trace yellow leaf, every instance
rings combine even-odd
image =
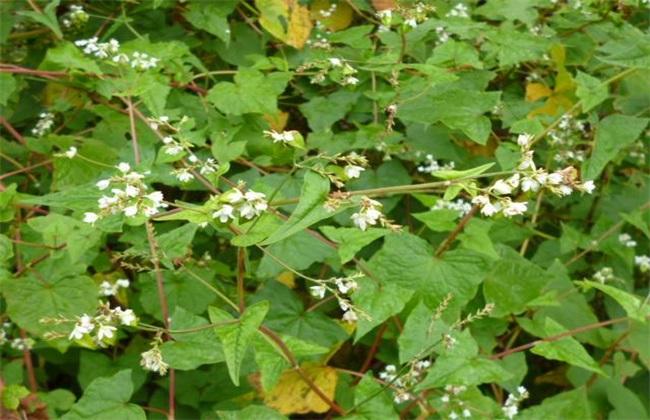
[[[331,31],[338,31],[346,28],[351,24],[353,17],[353,10],[347,3],[341,2],[333,2],[329,0],[315,0],[311,6],[311,16],[313,20],[318,20]],[[333,4],[337,5],[333,12],[329,11]],[[322,13],[329,13],[329,17],[325,17]]]
[[[322,400],[309,386],[294,369],[290,369],[283,372],[276,386],[268,393],[264,395],[264,401],[266,405],[277,410],[283,414],[303,414],[311,412],[320,413],[325,413],[330,409],[329,405]],[[330,367],[324,366],[304,366],[302,369],[308,378],[322,391],[324,395],[333,400],[335,393],[338,376],[336,370]]]
[[[529,83],[526,87],[526,101],[531,102],[537,101],[541,98],[550,96],[552,92],[550,88],[541,83]]]
[[[290,115],[286,112],[281,111],[274,115],[270,114],[264,114],[263,117],[269,124],[270,128],[274,130],[279,132],[283,131],[286,126],[289,116]]]
[[[298,0],[256,0],[255,3],[261,14],[260,19],[261,26],[274,36],[289,45],[299,49],[303,47],[309,36],[313,25],[310,18],[309,10],[307,7],[300,5]]]
[[[284,271],[277,276],[277,281],[292,289],[296,287],[295,281],[295,277],[293,273],[289,271]]]
[[[564,112],[572,107],[573,101],[569,98],[563,95],[559,94],[550,96],[543,106],[532,111],[528,115],[529,118],[544,114],[544,115],[548,115],[553,116],[557,115],[560,110]]]

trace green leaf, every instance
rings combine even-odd
[[[475,168],[470,169],[461,171],[453,170],[436,171],[432,173],[433,176],[441,179],[450,180],[464,178],[473,178],[484,173],[494,165],[494,163],[488,163]]]
[[[441,122],[450,128],[461,130],[473,141],[480,144],[486,144],[491,128],[491,122],[484,114],[492,110],[499,100],[501,92],[483,92],[475,90],[457,89],[445,89],[441,91],[427,94],[405,103],[398,108],[397,116],[404,121],[432,124],[437,122]]]
[[[19,407],[21,399],[22,399],[30,394],[30,391],[22,385],[12,384],[5,387],[2,391],[2,406],[6,409],[15,410]]]
[[[330,183],[328,179],[313,171],[308,171],[305,175],[299,202],[296,208],[286,222],[276,231],[271,236],[261,243],[261,245],[269,245],[287,238],[298,232],[302,231],[318,221],[331,217],[333,213],[325,208],[324,204],[327,199],[330,189]]]
[[[41,12],[31,11],[20,11],[16,13],[19,15],[24,16],[36,22],[44,25],[54,32],[58,39],[63,38],[63,34],[60,28],[56,12],[57,7],[59,6],[60,0],[52,0]]]
[[[443,355],[437,358],[424,380],[416,387],[416,390],[423,390],[431,388],[443,387],[448,384],[453,384],[470,386],[484,383],[499,382],[508,380],[511,376],[509,372],[505,370],[497,363],[489,359],[478,356],[470,358],[454,356],[455,355]]]
[[[367,245],[389,233],[387,229],[372,228],[362,231],[356,228],[337,228],[330,226],[324,226],[319,229],[330,239],[339,245],[338,250],[342,265],[353,259],[356,254]]]
[[[442,232],[451,231],[457,226],[459,215],[457,211],[449,209],[439,209],[435,210],[431,210],[426,212],[412,214],[416,219],[424,223],[426,227],[435,232]]]
[[[518,419],[527,420],[549,419],[578,420],[593,418],[587,393],[585,388],[583,387],[570,391],[564,392],[546,399],[539,405],[531,407],[521,411],[517,417]]]
[[[586,280],[582,281],[576,281],[576,284],[581,285],[585,290],[589,290],[591,288],[595,288],[608,295],[621,305],[629,317],[637,320],[643,323],[647,322],[648,318],[650,315],[650,307],[647,302],[647,300],[642,300],[638,297],[618,288],[597,282]]]
[[[413,290],[401,287],[393,283],[387,283],[377,284],[377,280],[364,277],[357,280],[359,287],[352,296],[353,302],[365,313],[371,318],[369,319],[360,314],[356,330],[355,341],[357,341],[375,327],[383,322],[391,316],[400,313],[413,294]]]
[[[363,420],[361,419],[372,420],[378,419],[387,420],[395,420],[399,418],[393,406],[393,402],[390,391],[383,389],[382,385],[377,383],[371,374],[366,374],[354,389],[354,404],[358,407],[351,416],[346,416],[346,419],[350,419]]]
[[[240,368],[246,352],[257,330],[260,326],[269,309],[269,303],[266,301],[261,301],[249,306],[235,324],[225,324],[214,328],[214,332],[221,342],[223,347],[223,351],[230,376],[233,383],[239,387]],[[220,322],[229,321],[234,319],[230,314],[218,308],[211,306],[208,310],[210,321],[215,324]]]
[[[238,71],[234,78],[235,83],[227,82],[219,82],[208,92],[207,99],[222,112],[228,115],[240,115],[248,113],[274,114],[278,112],[276,102],[277,98],[284,90],[291,77],[291,73],[277,72],[265,75],[256,70],[243,68]]]
[[[621,150],[630,145],[637,139],[648,123],[649,119],[623,115],[609,115],[599,122],[596,129],[595,145],[591,156],[585,163],[583,167],[583,179],[590,180],[596,179],[608,163],[616,157]]]
[[[260,405],[250,405],[243,409],[236,411],[217,411],[219,418],[223,420],[249,420],[253,419],[276,420],[285,420],[289,419],[276,411],[268,407]]]
[[[171,329],[179,331],[197,329],[193,332],[189,331],[185,332],[172,333],[173,340],[164,342],[160,347],[163,356],[163,360],[169,364],[171,368],[182,370],[192,370],[206,364],[212,364],[221,362],[225,360],[221,345],[216,341],[211,328],[202,328],[210,324],[205,318],[195,315],[181,307],[177,307],[172,317]]]
[[[443,259],[433,257],[434,251],[424,240],[408,233],[386,235],[383,249],[376,253],[368,263],[368,270],[384,284],[394,284],[406,290],[414,290],[424,301],[430,307],[435,307],[450,293],[454,296],[450,306],[450,313],[457,311],[473,298],[487,271],[486,260],[479,254],[472,251],[462,250],[455,250],[446,252]]]
[[[268,278],[276,276],[287,269],[272,257],[267,254],[269,254],[279,259],[284,263],[297,270],[303,270],[309,268],[313,263],[325,261],[327,259],[337,257],[336,250],[304,231],[301,231],[281,241],[274,243],[267,248],[268,253],[264,255],[257,269],[257,275],[262,278]]]
[[[577,83],[576,94],[581,101],[581,104],[583,112],[587,112],[608,98],[608,86],[600,80],[585,73],[579,71],[575,80]]]
[[[495,307],[491,315],[497,317],[509,314],[519,314],[528,308],[527,304],[540,296],[543,289],[551,280],[550,276],[538,266],[510,252],[505,258],[494,263],[486,277],[483,287],[483,292],[486,302],[494,303]]]
[[[99,378],[93,381],[86,389],[83,395],[67,414],[62,417],[63,420],[89,419],[106,420],[112,420],[116,419],[127,420],[143,420],[147,418],[143,409],[137,405],[129,403],[131,397],[133,392],[133,385],[131,379],[131,370],[126,369],[119,372],[111,377]]]
[[[215,299],[214,293],[190,274],[182,270],[175,271],[163,270],[165,292],[167,296],[170,313],[174,312],[177,306],[179,306],[197,315],[203,313],[206,309]],[[161,320],[162,316],[159,303],[157,282],[153,273],[146,273],[139,276],[140,293],[139,298],[141,304],[145,312],[152,315],[157,319]],[[188,267],[194,274],[207,281],[214,278],[215,274],[212,270],[206,268],[194,267]]]
[[[174,265],[173,260],[187,255],[191,248],[192,241],[198,228],[198,225],[190,223],[158,236],[158,243],[161,254],[161,260],[168,268],[173,269]]]
[[[420,301],[416,307],[412,310],[407,319],[403,329],[398,339],[399,355],[399,360],[401,364],[411,360],[421,353],[425,349],[431,347],[440,341],[441,337],[435,334],[433,330],[434,312]]]
[[[48,50],[43,62],[55,64],[57,68],[82,70],[84,72],[96,74],[102,74],[102,72],[95,60],[85,55],[80,49],[70,42],[62,42],[55,47]]]
[[[11,75],[7,73],[0,73],[0,105],[5,106],[11,96],[15,90],[17,86],[16,79]]]
[[[328,96],[316,96],[300,106],[300,110],[307,119],[310,127],[314,132],[330,131],[333,124],[339,120],[343,119],[357,101],[359,93],[340,90]]]
[[[467,66],[477,68],[483,68],[483,63],[480,61],[478,53],[469,43],[450,40],[435,47],[431,58],[427,60],[427,63],[439,65],[445,65],[449,67],[454,67]]]
[[[12,320],[31,333],[39,336],[50,331],[60,332],[67,335],[70,331],[70,325],[45,325],[40,322],[41,319],[62,317],[73,318],[86,313],[91,314],[95,311],[98,293],[97,286],[88,276],[58,276],[54,273],[49,273],[45,276],[28,275],[18,278],[2,278],[2,292],[7,302],[7,311]]]
[[[11,240],[6,236],[0,233],[0,265],[5,262],[12,258],[14,254],[13,249],[13,244]]]
[[[227,17],[234,9],[237,3],[237,0],[222,0],[218,2],[192,2],[184,14],[185,18],[194,26],[216,36],[223,41],[227,45],[230,40],[230,28],[228,22]]]
[[[465,226],[465,227],[462,233],[458,236],[463,248],[482,253],[492,258],[497,259],[499,256],[489,235],[490,231],[495,222],[474,218]]]
[[[546,342],[542,342],[534,346],[531,350],[531,352],[552,360],[558,360],[604,375],[606,375],[599,366],[579,342],[570,336],[568,336],[556,341]],[[551,336],[558,335],[567,331],[562,325],[550,318],[545,318],[545,330],[546,336]]]

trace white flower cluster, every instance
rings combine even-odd
[[[436,43],[438,45],[446,43],[451,37],[451,33],[450,33],[442,26],[438,26],[434,28],[438,39]]]
[[[332,15],[336,12],[337,8],[337,4],[336,3],[332,3],[328,9],[320,10],[319,11],[319,16],[325,19],[332,17]]]
[[[446,15],[446,17],[452,17],[469,18],[469,10],[468,6],[462,3],[457,3]]]
[[[393,13],[392,9],[384,9],[376,12],[376,17],[380,20],[381,24],[380,29],[379,27],[380,32],[383,31],[388,31],[392,23]]]
[[[83,49],[83,53],[102,59],[109,59],[113,62],[119,64],[127,64],[137,70],[148,70],[157,66],[159,59],[140,52],[133,52],[130,58],[126,53],[120,53],[120,43],[116,40],[111,38],[108,42],[98,42],[97,36],[92,38],[79,40],[75,41],[75,45]]]
[[[529,149],[533,135],[522,134],[516,139],[522,150],[522,158],[518,165],[514,174],[506,179],[500,179],[487,189],[487,193],[475,197],[471,202],[481,206],[481,213],[486,216],[491,216],[500,212],[506,217],[511,217],[523,214],[527,211],[527,202],[515,202],[508,196],[516,193],[519,189],[524,192],[537,192],[543,187],[559,197],[570,195],[575,190],[591,194],[595,188],[594,181],[579,182],[576,178],[576,171],[572,166],[549,174],[544,168],[537,169],[533,160],[534,151]],[[492,202],[490,196],[496,197],[496,201]]]
[[[70,146],[65,152],[59,153],[55,153],[54,156],[60,157],[64,157],[69,159],[73,159],[77,154],[78,153],[78,149],[74,146]]]
[[[32,349],[35,342],[32,338],[23,338],[17,337],[19,338],[15,338],[10,341],[10,347],[13,349],[20,351],[27,351]]]
[[[338,158],[337,160],[341,161],[345,165],[343,169],[345,176],[348,180],[358,178],[368,165],[368,161],[366,157],[362,155],[360,155],[353,151],[346,155]]]
[[[89,15],[85,11],[82,6],[78,5],[71,5],[69,9],[70,10],[68,14],[63,17],[62,22],[65,28],[70,28],[74,27],[77,28],[81,27],[86,24],[89,19]]]
[[[640,272],[645,272],[650,271],[650,256],[644,255],[639,255],[634,257],[634,261],[635,265],[639,267]]]
[[[302,72],[311,69],[319,69],[314,75],[310,77],[310,83],[315,84],[323,83],[327,77],[343,86],[353,86],[358,84],[359,80],[355,75],[359,72],[353,67],[343,58],[332,57],[325,60],[320,60],[304,64],[297,69],[297,71]]]
[[[585,121],[577,120],[569,114],[564,114],[561,118],[556,128],[548,132],[549,143],[557,149],[553,159],[557,162],[562,163],[581,162],[586,159],[586,152],[578,148],[578,144],[584,139],[588,137],[588,126]]]
[[[623,245],[628,248],[633,248],[637,246],[637,242],[634,240],[632,238],[629,234],[625,233],[623,233],[618,236],[618,241]]]
[[[137,325],[138,319],[131,309],[124,310],[120,307],[112,308],[107,304],[101,304],[97,314],[94,317],[87,314],[78,317],[73,329],[68,336],[68,340],[90,343],[100,347],[105,347],[113,343],[118,326],[133,326]]]
[[[32,135],[37,137],[41,137],[47,134],[52,130],[54,124],[55,114],[48,112],[43,112],[39,114],[39,119],[34,127],[31,131]]]
[[[273,143],[279,143],[288,144],[294,142],[298,133],[296,130],[278,132],[274,130],[265,130],[263,132],[264,136],[273,140]]]
[[[315,25],[315,30],[311,32],[314,34],[314,39],[308,39],[305,44],[313,48],[329,51],[332,49],[332,46],[328,38],[327,38],[331,33],[323,24],[320,20],[316,20]]]
[[[398,376],[398,374],[396,366],[391,364],[385,366],[383,371],[379,373],[379,378],[391,384],[394,395],[394,402],[398,404],[408,401],[414,398],[414,395],[409,392],[410,387],[411,388],[423,378],[423,375],[431,365],[430,360],[417,360],[411,363],[409,371],[402,376]]]
[[[644,164],[646,159],[646,147],[643,141],[636,141],[628,153],[629,157],[634,159],[640,164]],[[650,132],[646,131],[646,136],[650,136]]]
[[[459,396],[467,390],[467,387],[463,385],[456,386],[452,385],[446,385],[444,389],[445,392],[440,399],[441,401],[449,411],[448,418],[453,420],[461,417],[468,418],[472,416],[470,409],[466,407],[465,401],[462,400]],[[460,415],[456,412],[460,412]]]
[[[613,270],[611,267],[603,267],[603,268],[599,270],[593,275],[593,279],[603,284],[614,279],[614,275]]]
[[[431,5],[426,5],[421,2],[419,2],[413,6],[415,7],[410,7],[406,8],[400,7],[399,9],[403,22],[406,27],[415,28],[422,22],[427,19],[427,13],[430,12],[435,11],[435,7]]]
[[[514,418],[518,413],[518,407],[521,402],[529,397],[529,394],[526,388],[520,385],[517,389],[516,393],[510,394],[507,399],[502,409],[505,416],[509,419]]]
[[[118,294],[120,288],[128,288],[130,285],[130,281],[127,279],[118,279],[115,283],[111,283],[107,281],[103,281],[99,286],[100,290],[99,292],[100,296],[114,296]]]
[[[452,161],[446,164],[442,165],[430,154],[425,155],[425,162],[417,167],[418,172],[422,173],[433,174],[434,172],[448,170],[453,170],[455,167],[455,163]]]
[[[244,219],[249,220],[260,215],[268,209],[268,203],[265,194],[250,190],[244,193],[238,186],[218,196],[213,196],[209,202],[215,205],[215,209],[212,214],[213,218],[217,219],[222,223],[226,223],[230,220],[235,220],[238,216]]]
[[[358,315],[350,301],[343,295],[348,295],[358,289],[358,283],[354,280],[364,275],[360,273],[358,273],[348,277],[339,277],[326,280],[319,280],[317,285],[310,287],[309,291],[312,296],[316,298],[321,299],[325,297],[327,290],[336,298],[340,308],[344,312],[342,318],[345,322],[353,323],[358,320]]]
[[[144,369],[149,371],[156,372],[161,376],[164,376],[167,372],[170,366],[163,360],[161,352],[158,345],[160,343],[155,342],[150,350],[145,352],[141,353],[141,359],[140,364]]]
[[[143,181],[145,175],[131,170],[130,164],[123,162],[117,165],[120,174],[107,179],[100,180],[96,184],[97,188],[102,191],[107,189],[113,185],[120,187],[111,189],[112,196],[103,195],[98,201],[99,212],[85,212],[83,221],[89,223],[94,223],[105,216],[122,212],[127,217],[134,217],[140,214],[146,217],[150,217],[158,213],[160,209],[168,206],[163,200],[163,194],[159,191],[154,191],[147,193],[148,187]]]
[[[351,215],[351,218],[354,224],[364,232],[369,226],[375,226],[378,222],[383,225],[386,219],[380,209],[384,206],[379,202],[366,197],[362,197],[359,211]]]
[[[454,201],[449,201],[442,199],[437,200],[434,206],[430,207],[432,211],[440,210],[444,209],[453,210],[458,212],[459,217],[463,217],[471,211],[472,207],[471,203],[470,203],[460,198]]]

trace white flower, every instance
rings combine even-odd
[[[128,288],[130,285],[130,281],[127,279],[118,279],[115,284],[119,287],[124,288]]]
[[[110,186],[111,181],[108,179],[103,179],[105,180],[101,180],[96,183],[96,187],[100,190],[104,190]]]
[[[187,169],[184,168],[177,171],[176,175],[179,181],[184,182],[188,182],[194,178],[194,175]]]
[[[342,319],[347,322],[349,323],[353,323],[357,321],[358,319],[358,317],[356,313],[351,309],[348,309],[343,315]]]
[[[357,165],[346,165],[344,169],[345,174],[348,178],[353,179],[353,178],[357,178],[361,175],[360,174],[366,169],[362,167]]]
[[[117,294],[117,291],[118,287],[114,285],[107,281],[103,281],[100,285],[100,295],[103,296],[113,296]]]
[[[244,198],[249,202],[253,201],[262,200],[266,197],[264,193],[254,192],[256,191],[249,190],[244,194]]]
[[[592,192],[596,189],[595,184],[593,180],[589,180],[585,182],[576,186],[576,188],[580,191],[585,192],[588,194],[592,194]]]
[[[136,324],[137,319],[134,313],[131,309],[122,310],[121,307],[116,307],[112,312],[117,316],[120,321],[121,325],[132,326]]]
[[[557,172],[552,172],[554,173],[549,174],[547,178],[547,180],[548,184],[553,185],[557,185],[563,182],[564,178],[564,177],[561,173]]]
[[[531,191],[535,192],[539,190],[540,186],[540,184],[534,178],[528,177],[524,177],[521,182],[521,187],[524,192]]]
[[[195,163],[199,160],[197,156],[193,154],[191,154],[188,158],[188,159],[191,163]]]
[[[165,147],[165,153],[173,156],[178,154],[182,152],[183,151],[183,147],[179,144],[171,144]]]
[[[310,289],[310,293],[313,297],[321,299],[325,296],[326,290],[325,286],[320,285],[316,285],[318,286],[311,286]]]
[[[527,210],[527,202],[517,202],[507,201],[503,208],[503,212],[504,216],[508,217],[512,217],[518,215],[524,214]]]
[[[265,136],[270,137],[273,141],[273,143],[289,143],[295,140],[295,131],[284,131],[280,133],[273,130],[268,131],[263,132]]]
[[[335,280],[335,284],[336,284],[338,289],[341,293],[346,294],[350,291],[356,290],[358,287],[358,285],[354,280],[346,281],[346,279],[338,278]]]
[[[110,339],[114,337],[114,332],[116,331],[116,327],[115,327],[111,325],[101,325],[101,323],[98,327],[97,334],[97,338],[100,342],[101,341],[105,339]]]
[[[328,60],[330,64],[334,67],[340,67],[342,64],[342,60],[338,58],[329,58]]]
[[[130,165],[129,164],[125,162],[122,162],[117,165],[117,169],[123,173],[126,173],[130,171],[131,169]]]
[[[448,394],[444,394],[441,398],[441,401],[444,403],[448,403],[450,400],[450,398]]]
[[[376,220],[370,217],[364,212],[357,212],[352,215],[351,218],[354,224],[363,231],[367,230],[368,225],[372,225],[376,224]]]
[[[224,204],[220,209],[214,212],[213,212],[212,216],[213,218],[217,218],[219,219],[221,223],[226,223],[229,219],[233,219],[235,218],[234,213],[234,207],[230,205],[226,204]]]
[[[83,221],[86,223],[90,223],[92,224],[96,222],[99,218],[98,214],[91,212],[85,212],[84,215]]]
[[[535,165],[533,160],[533,156],[534,152],[532,151],[526,151],[524,154],[522,159],[518,166],[518,169],[521,170],[531,169],[533,170],[535,169]]]
[[[76,156],[77,152],[77,148],[73,146],[71,146],[64,154],[67,158],[72,159]]]
[[[638,242],[634,241],[630,235],[626,233],[625,233],[618,235],[618,239],[620,243],[629,248],[633,248],[636,247],[637,243]]]
[[[154,346],[153,348],[141,354],[141,360],[140,365],[146,370],[157,372],[161,375],[165,375],[169,367],[167,363],[163,361],[161,352],[157,346]]]
[[[359,79],[353,76],[347,76],[341,82],[343,86],[351,85],[353,86],[358,84],[359,83]]]
[[[559,196],[566,196],[570,195],[573,191],[570,185],[561,185],[555,190]]]
[[[125,192],[128,197],[137,197],[140,193],[140,189],[132,185],[127,185],[125,188]]]
[[[634,264],[638,266],[640,271],[643,272],[650,270],[650,257],[646,255],[639,255],[634,257]]]
[[[231,190],[224,194],[224,199],[225,197],[226,201],[232,204],[236,204],[240,202],[244,199],[244,195],[239,189],[235,188]]]
[[[84,315],[80,317],[78,322],[76,323],[74,328],[70,334],[69,337],[70,340],[80,340],[87,334],[91,332],[94,328],[93,319],[85,313]]]
[[[162,192],[158,191],[153,191],[153,192],[146,195],[145,197],[152,201],[155,205],[160,205],[164,199]]]
[[[507,405],[501,408],[505,416],[509,419],[511,419],[515,417],[518,412],[518,407],[515,405]]]
[[[517,144],[523,148],[527,148],[534,137],[533,135],[525,133],[523,133],[518,135],[517,140]]]
[[[466,409],[463,409],[462,413],[463,417],[467,418],[470,417],[471,417],[471,411],[469,409],[465,408]]]
[[[411,27],[412,28],[416,28],[418,24],[417,25],[417,20],[414,18],[410,18],[412,19],[406,19],[404,22],[404,24]]]
[[[166,136],[162,138],[162,142],[166,145],[173,143],[174,143],[174,141],[173,137],[169,136]],[[156,126],[157,128],[157,123]]]
[[[507,195],[512,193],[512,186],[508,183],[503,180],[497,180],[493,186],[492,185],[491,190],[501,195]]]
[[[257,214],[257,213],[254,206],[249,203],[243,203],[239,209],[240,215],[246,219],[250,219],[254,218]]]
[[[455,411],[451,411],[449,414],[449,419],[454,420],[458,418],[458,416]]]
[[[138,209],[137,205],[132,205],[123,209],[124,215],[128,217],[133,217],[137,214],[138,210]]]

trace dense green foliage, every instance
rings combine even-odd
[[[1,418],[127,419],[168,418],[280,419],[287,417],[377,419],[415,418],[648,419],[650,232],[647,146],[650,115],[650,12],[648,0],[186,0],[0,1],[0,332]]]

